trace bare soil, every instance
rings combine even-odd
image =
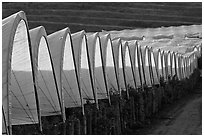
[[[202,90],[201,83],[198,88],[199,89],[194,89],[196,90],[191,93],[186,95],[180,99],[169,105],[169,104],[165,107],[155,116],[151,119],[151,124],[150,124],[138,129],[135,129],[132,134],[136,134],[145,135],[143,134],[150,135],[201,135],[202,133]]]

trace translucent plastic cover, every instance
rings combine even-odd
[[[116,77],[115,66],[113,58],[113,53],[111,41],[112,40],[108,39],[106,51],[106,67],[105,65],[106,69],[106,76],[108,84],[108,86],[109,90],[114,92],[118,92],[118,89]]]
[[[11,62],[11,81],[10,90],[12,98],[12,103],[11,101],[12,107],[12,112],[11,110],[12,116],[12,123],[13,125],[26,124],[33,124],[37,122],[37,112],[36,105],[33,82],[33,73],[32,71],[30,54],[28,38],[26,25],[24,21],[22,20],[21,20],[17,27],[14,39],[13,46]]]
[[[154,84],[159,84],[158,74],[157,69],[157,67],[155,62],[155,58],[153,52],[150,52],[151,60],[151,64],[153,76],[153,80]]]
[[[80,64],[81,62],[80,69],[80,84],[82,92],[83,102],[84,103],[86,103],[86,101],[90,101],[90,102],[94,103],[94,98],[95,94],[92,87],[93,81],[91,78],[90,73],[90,66],[88,56],[87,45],[85,35],[84,36],[82,40],[81,47],[81,55],[80,55],[81,57],[80,62],[81,60]],[[74,46],[76,46],[75,44]]]
[[[95,56],[94,63],[95,61],[94,65],[95,64],[94,68],[95,70],[94,69],[95,81],[95,87],[98,99],[106,99],[108,96],[106,89],[105,80],[103,68],[102,63],[101,49],[100,44],[99,38],[97,37],[95,48],[95,53],[94,58]]]
[[[79,89],[77,81],[76,69],[75,67],[74,60],[70,38],[72,38],[68,35],[67,35],[65,43],[63,58],[63,63],[62,80],[62,88],[64,93],[64,97],[65,107],[69,108],[70,107],[80,107],[81,105],[81,101],[80,96]]]
[[[134,76],[132,69],[132,65],[130,56],[129,47],[127,45],[123,45],[126,46],[124,48],[125,52],[124,50],[125,54],[125,74],[127,86],[131,87],[136,88],[135,85],[134,77],[133,74]]]

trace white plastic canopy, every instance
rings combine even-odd
[[[124,41],[122,41],[123,54],[124,62],[125,76],[126,82],[128,87],[136,88],[135,76],[134,69],[133,70],[134,66],[134,58],[131,58],[130,49],[128,45],[128,42]]]
[[[172,59],[171,66],[172,72],[172,76],[175,76],[176,74],[176,57],[175,52],[172,52],[171,55]]]
[[[40,26],[29,31],[31,40],[32,51],[33,55],[33,60],[35,68],[34,69],[35,73],[38,96],[39,100],[41,116],[60,115],[62,111],[61,110],[61,106],[58,89],[57,87],[55,74],[53,70],[53,64],[51,58],[47,40],[47,35],[44,27]]]
[[[176,56],[176,61],[177,75],[179,80],[183,79],[182,78],[182,76],[181,72],[182,74],[181,69],[181,55],[177,53]]]
[[[77,32],[71,35],[72,36],[73,48],[74,56],[77,68],[79,80],[80,88],[81,91],[83,104],[84,104],[88,101],[92,103],[97,103],[96,99],[96,95],[94,90],[93,79],[91,71],[91,67],[88,49],[87,39],[85,33],[85,31],[79,31],[81,32]]]
[[[142,40],[146,39],[157,40],[162,38],[163,39],[171,39],[177,37],[184,38],[185,35],[195,35],[202,36],[202,25],[190,25],[186,26],[182,25],[184,26],[172,26],[168,27],[150,28],[135,29],[129,30],[127,29],[119,31],[102,31],[105,33],[110,33],[112,39],[120,38],[123,40]]]
[[[36,102],[37,104],[36,97],[36,91],[34,85],[34,75],[32,57],[31,46],[29,34],[26,17],[24,12],[21,11],[4,19],[3,18],[2,27],[2,106],[4,111],[5,117],[5,125],[8,129],[9,133],[7,134],[12,134],[11,125],[30,124],[34,124],[38,123],[38,116]],[[3,133],[5,130],[3,128]]]
[[[166,62],[165,51],[163,50],[161,51],[162,63],[163,75],[164,81],[167,81],[167,77],[168,79],[167,75],[167,71]]]
[[[192,74],[194,69],[195,69],[195,63],[194,65],[195,59],[194,57],[196,56],[196,52],[198,51],[193,51],[188,53],[187,53],[183,56],[187,56],[189,59],[189,63],[188,61],[189,65],[189,75],[191,75]]]
[[[137,88],[142,86],[143,84],[141,72],[142,66],[140,64],[139,59],[139,55],[138,44],[136,40],[130,40],[132,41],[128,41],[128,45],[130,50],[131,59],[133,63],[131,64],[133,64],[133,68],[135,77],[135,80]]]
[[[88,47],[90,62],[91,66],[90,64],[92,75],[92,77],[94,81],[94,88],[97,100],[100,99],[108,99],[108,93],[107,84],[105,78],[104,67],[102,61],[103,63],[102,56],[102,50],[100,40],[99,34],[98,33],[94,33],[92,34],[87,34],[87,39]]]
[[[160,83],[159,80],[158,67],[157,66],[156,59],[158,58],[156,58],[152,47],[149,48],[150,56],[151,67],[149,67],[153,70],[151,70],[152,72],[152,76],[153,84],[157,84],[156,85]]]
[[[172,63],[171,52],[170,51],[166,51],[165,53],[166,61],[165,60],[166,64],[166,68],[167,76],[170,77],[172,76],[172,69],[171,71]]]
[[[185,60],[183,56],[181,56],[180,60],[181,58],[181,79],[184,79],[185,77],[185,75],[184,68],[185,70],[184,66],[185,68],[184,64],[185,66],[184,62]]]
[[[121,39],[116,39],[112,41],[113,48],[114,58],[116,68],[118,84],[118,88],[121,95],[121,90],[126,90],[127,94],[127,96],[129,96],[127,88],[124,77],[125,73],[124,75],[124,69],[123,69],[124,67],[122,55],[122,46]]]
[[[72,42],[71,41],[70,31],[69,28],[65,28],[65,29],[58,31],[47,36],[50,53],[53,64],[53,69],[56,77],[56,81],[60,99],[61,104],[62,108],[63,117],[63,121],[65,121],[66,117],[65,116],[65,107],[69,107],[73,105],[71,104],[74,104],[74,101],[77,100],[79,104],[76,105],[81,106],[81,102],[80,97],[81,97],[79,92],[78,85],[78,80],[75,75],[75,70],[72,64],[73,63],[72,60],[71,59],[73,58],[68,58],[70,54],[66,54],[67,51],[68,53],[70,48],[71,49]],[[70,84],[74,87],[70,87],[76,92],[72,93],[72,90],[70,90],[69,83],[67,83],[66,78],[69,77],[73,79],[73,83],[75,84]],[[66,76],[68,75],[66,70],[70,70],[69,69],[73,70],[73,72],[72,76]],[[73,95],[70,96],[70,94],[73,94]],[[75,99],[73,102],[73,98]],[[72,62],[72,63],[68,63],[71,62]],[[76,82],[76,87],[75,85]]]
[[[148,46],[140,46],[140,51],[141,49],[143,63],[144,73],[146,84],[146,86],[151,87],[153,83],[152,79],[151,75],[152,76],[151,68],[150,55]]]
[[[104,68],[108,89],[109,90],[108,95],[110,92],[114,92],[119,94],[118,89],[117,80],[115,64],[114,60],[113,51],[112,43],[110,37],[109,33],[104,35],[100,35],[101,45],[102,49],[103,65],[105,69]]]
[[[160,82],[160,78],[163,77],[163,72],[162,61],[161,50],[159,49],[152,49],[154,54],[155,60],[156,69],[158,74],[158,78]]]

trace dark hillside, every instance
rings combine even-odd
[[[40,25],[43,25],[46,29],[48,34],[64,28],[68,26],[71,30],[72,33],[83,29],[88,32],[92,31],[111,30],[120,30],[125,29],[144,28],[150,27],[171,26],[187,25],[198,24],[202,24],[202,3],[196,2],[192,3],[188,2],[184,3],[180,2],[173,2],[175,3],[167,2],[144,2],[146,3],[138,2],[133,3],[117,2],[102,2],[98,3],[94,2],[85,2],[87,3],[75,2],[61,2],[57,3],[53,2],[48,3],[42,2],[33,2],[27,3],[23,2],[13,3],[8,3],[6,2],[2,4],[2,17],[4,18],[8,16],[21,10],[25,11],[29,24],[29,28],[31,29]]]

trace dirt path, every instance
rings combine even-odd
[[[202,133],[202,98],[201,94],[196,94],[189,100],[185,106],[179,109],[175,109],[177,110],[172,112],[174,113],[168,118],[170,119],[163,121],[161,125],[156,128],[151,134],[164,135],[201,135]]]
[[[130,134],[149,135],[193,135],[191,134],[197,135],[201,135],[202,133],[202,93],[201,95],[202,90],[200,89],[192,93],[183,97],[172,104],[169,104],[160,111],[151,121],[152,121],[150,125],[145,125],[145,127],[137,129],[134,129],[133,133]]]

